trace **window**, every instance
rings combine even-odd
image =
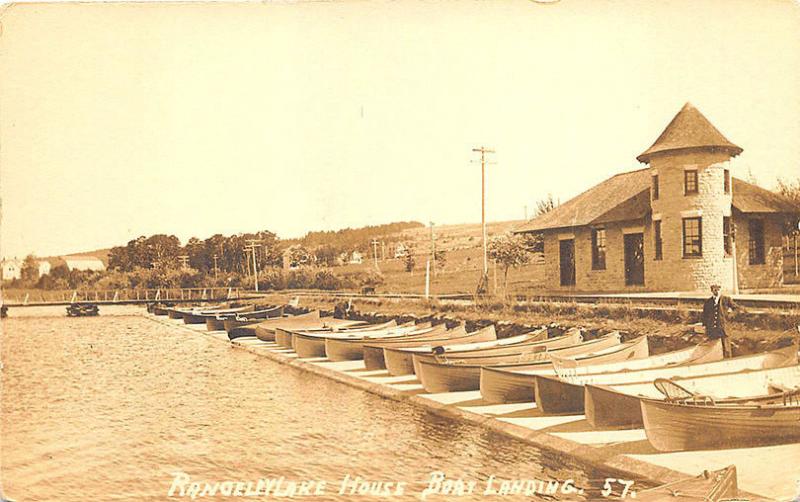
[[[730,194],[731,192],[731,183],[730,170],[728,169],[724,169],[724,193],[726,194]]]
[[[724,248],[724,252],[726,256],[730,256],[732,252],[732,245],[731,222],[731,217],[723,217],[723,234]]]
[[[654,260],[662,260],[662,252],[663,246],[661,226],[661,221],[657,219],[654,223]]]
[[[749,264],[754,265],[765,263],[764,229],[763,220],[749,220],[749,244],[748,248],[749,254]]]
[[[606,233],[605,229],[592,229],[592,270],[602,270],[606,269]]]
[[[695,217],[691,218],[683,218],[683,254],[684,258],[689,257],[697,257],[702,256],[702,221],[700,217]]]
[[[659,197],[659,176],[657,175],[653,175],[652,178],[652,199],[656,201]]]
[[[694,194],[698,193],[698,174],[696,170],[685,170],[684,173],[684,187],[686,195],[690,194]]]

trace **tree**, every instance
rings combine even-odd
[[[536,206],[535,217],[538,217],[552,210],[558,206],[558,202],[555,201],[551,193],[548,193],[547,197],[536,202]]]
[[[447,261],[447,255],[445,250],[436,250],[434,253],[434,257],[437,267],[444,269]]]
[[[415,267],[414,246],[410,244],[406,246],[406,249],[404,258],[405,270],[408,272],[412,272]]]
[[[38,262],[35,257],[30,253],[24,260],[21,268],[20,275],[22,281],[26,283],[31,284],[35,283],[39,278],[39,271]]]
[[[530,259],[530,241],[525,237],[518,234],[511,234],[493,238],[488,243],[487,248],[489,257],[503,268],[504,280],[504,292],[507,291],[507,286],[508,272],[511,267],[515,268],[527,264]]]
[[[798,179],[793,182],[784,180],[779,178],[778,183],[777,192],[784,197],[792,201],[800,208],[800,179]]]
[[[558,206],[558,202],[554,200],[552,194],[548,194],[546,198],[539,200],[536,204],[535,218],[543,215],[553,210]],[[538,253],[544,252],[544,235],[540,232],[532,234],[527,238],[530,251]]]

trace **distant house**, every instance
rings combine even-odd
[[[2,276],[2,280],[7,280],[20,279],[21,277],[22,261],[17,259],[8,259],[0,261],[0,273]]]
[[[38,273],[40,277],[44,275],[49,274],[52,266],[50,262],[46,260],[39,260],[38,263]]]
[[[95,271],[103,271],[106,267],[102,260],[98,258],[90,256],[64,256],[63,259],[69,269],[69,270],[88,271],[86,270]]]
[[[729,290],[776,287],[783,283],[782,237],[787,221],[797,221],[800,210],[793,202],[767,190],[733,177],[728,160],[742,152],[741,148],[730,142],[695,108],[687,103],[672,120],[653,145],[636,158],[647,168],[616,175],[516,229],[516,233],[541,233],[544,238],[545,284],[548,289],[586,291],[706,291],[715,283]]]
[[[401,243],[396,246],[394,253],[394,258],[403,258],[407,255],[408,251],[408,248],[403,244]]]
[[[353,251],[350,256],[349,263],[352,264],[361,264],[363,261],[363,256],[360,252],[356,251]]]

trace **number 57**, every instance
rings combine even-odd
[[[613,493],[612,483],[617,483],[622,485],[622,490],[620,496],[621,499],[624,499],[629,493],[630,488],[634,485],[634,481],[612,478],[606,478],[604,484],[601,494],[604,497],[608,497]],[[635,497],[635,492],[630,492],[631,498]]]

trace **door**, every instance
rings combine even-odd
[[[644,265],[643,242],[643,233],[624,234],[624,251],[625,279],[626,285],[644,285]]]
[[[571,286],[575,285],[575,257],[574,242],[573,238],[568,240],[560,240],[559,243],[560,280],[560,286]]]

